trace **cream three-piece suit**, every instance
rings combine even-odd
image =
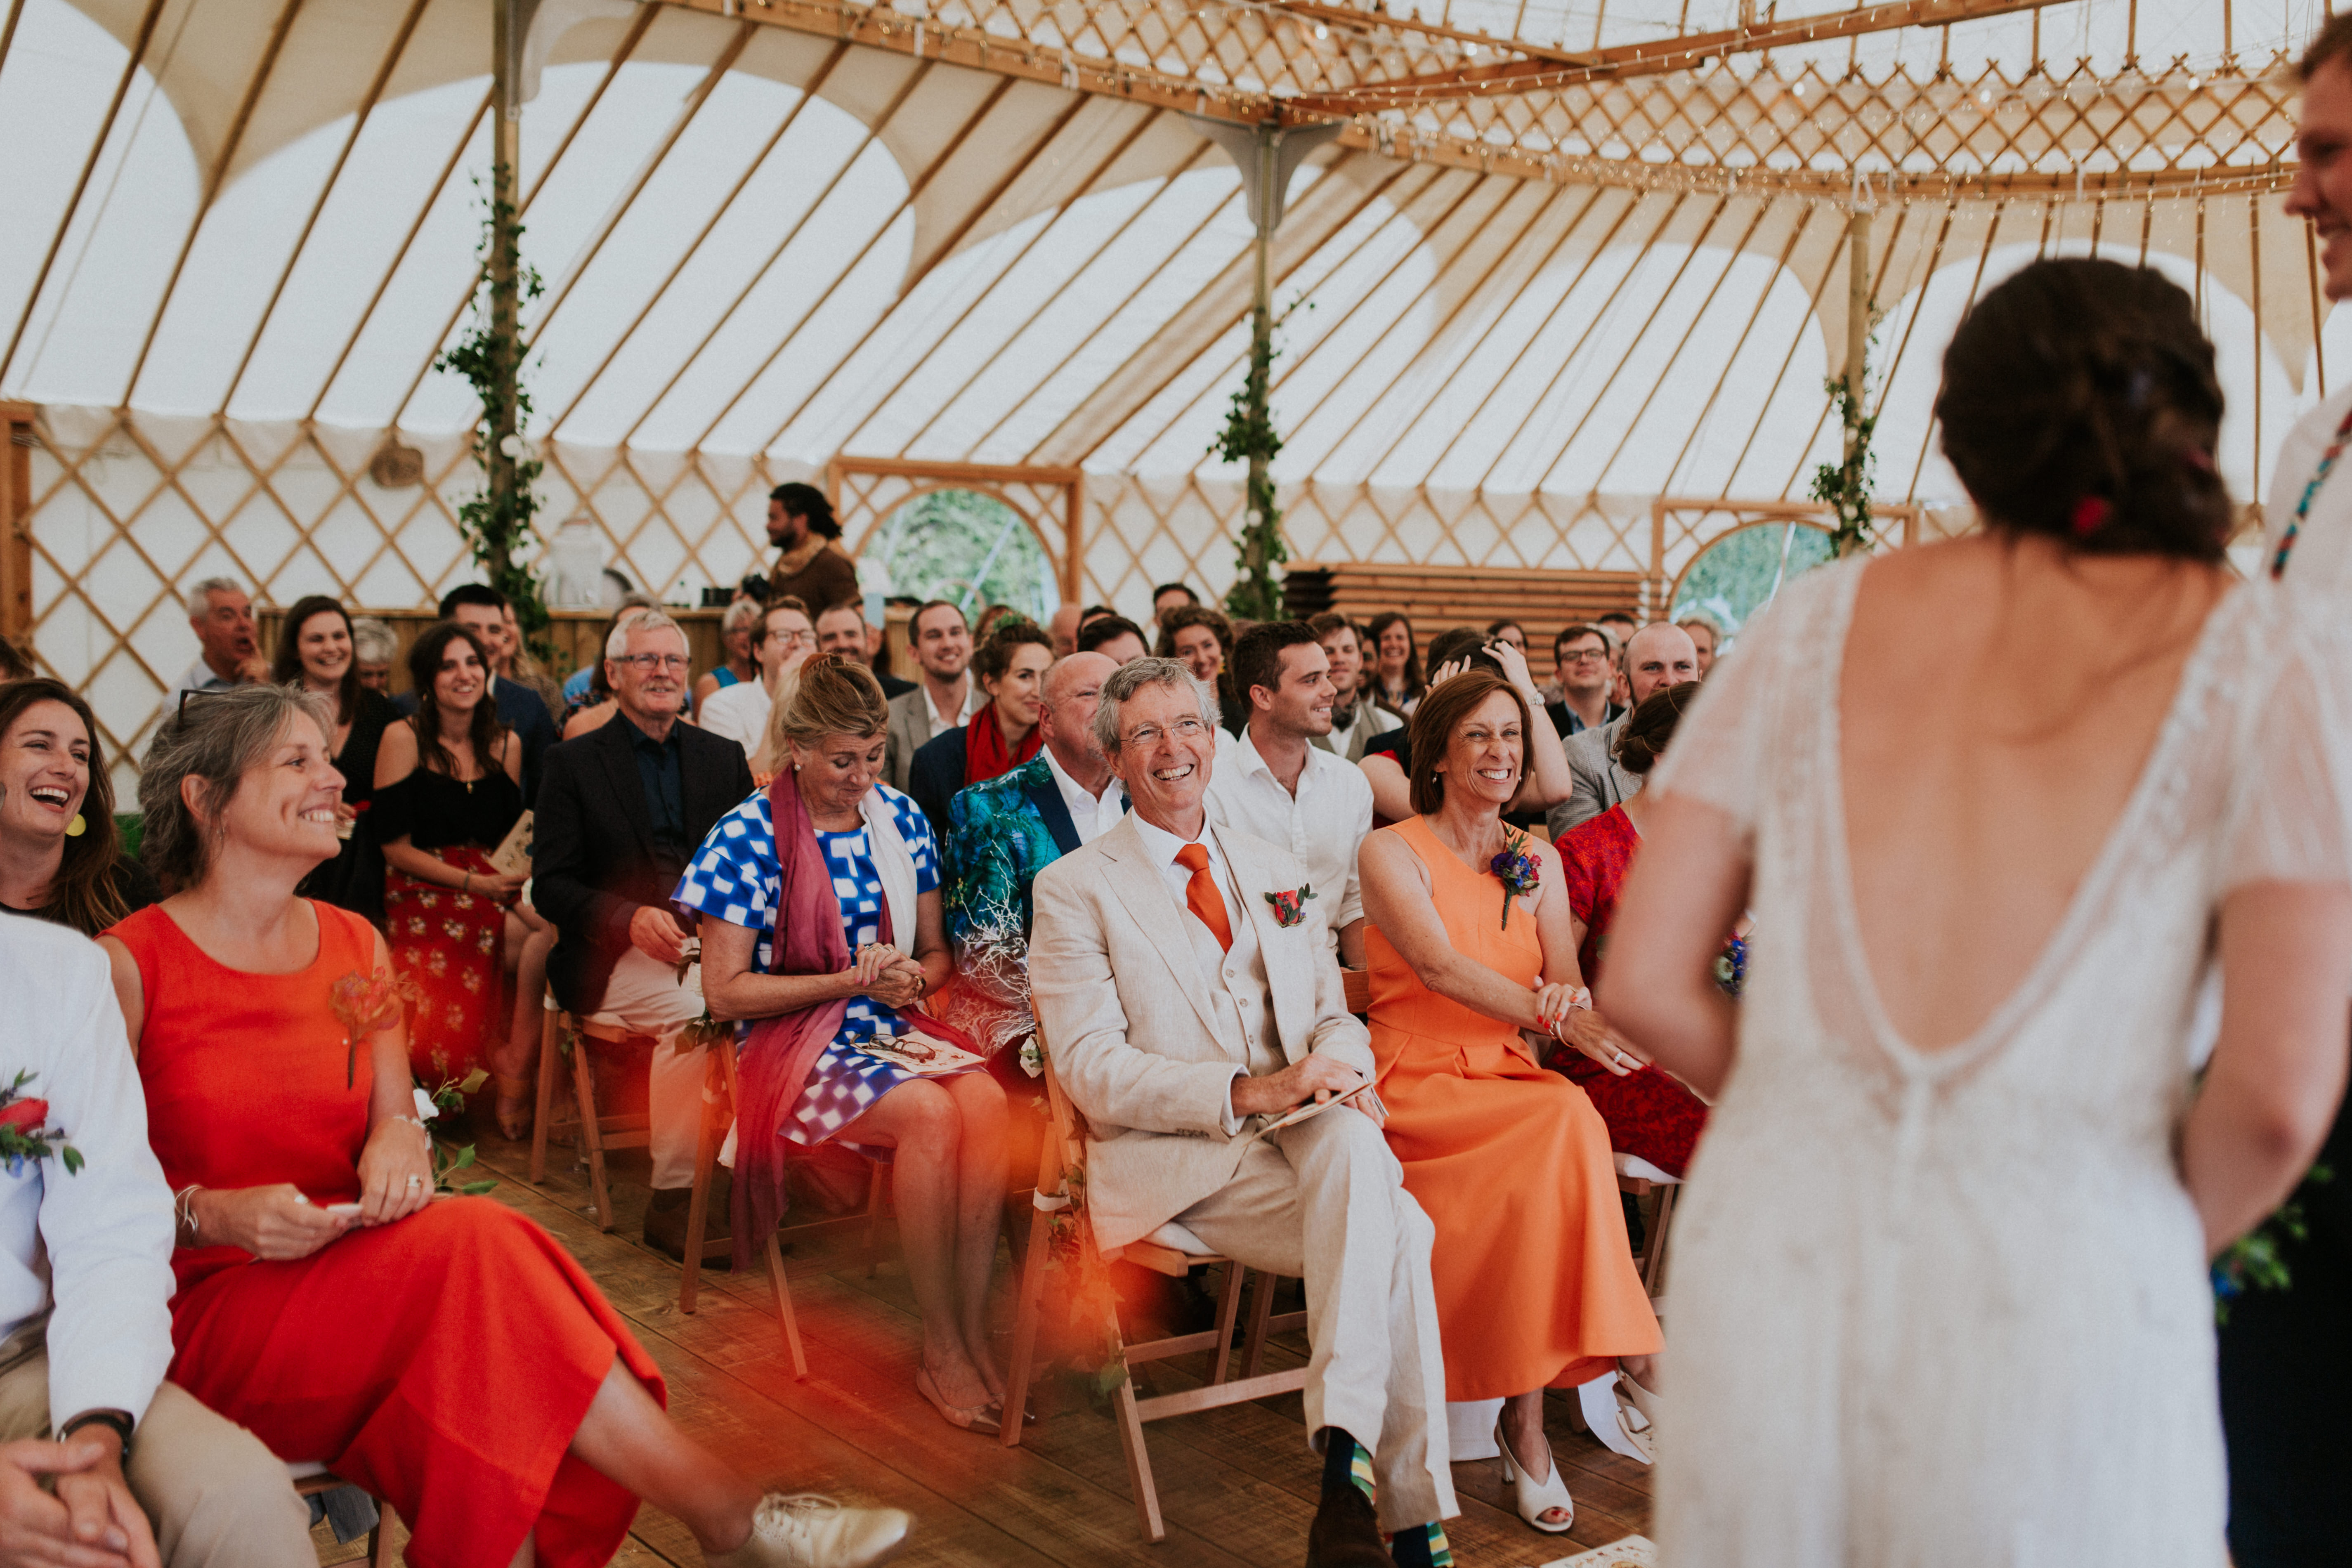
[[[1319,895],[1306,901],[1304,920],[1284,927],[1265,894],[1298,889],[1306,879],[1287,851],[1223,826],[1205,827],[1234,942],[1226,952],[1175,891],[1136,816],[1054,863],[1036,876],[1029,958],[1034,1005],[1058,1078],[1089,1124],[1087,1202],[1097,1242],[1112,1248],[1149,1237],[1172,1222],[1202,1245],[1254,1268],[1305,1279],[1311,1353],[1304,1409],[1311,1443],[1326,1426],[1342,1427],[1374,1453],[1381,1528],[1389,1532],[1457,1513],[1449,1471],[1441,1345],[1428,1268],[1433,1228],[1402,1184],[1402,1170],[1372,1120],[1344,1105],[1269,1135],[1256,1136],[1264,1119],[1235,1120],[1229,1092],[1237,1075],[1265,1076],[1318,1051],[1370,1077],[1374,1069],[1366,1029],[1348,1013]]]

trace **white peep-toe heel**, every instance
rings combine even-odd
[[[1516,1460],[1499,1421],[1496,1430],[1496,1440],[1501,1456],[1505,1479],[1513,1484],[1517,1511],[1529,1526],[1544,1533],[1562,1533],[1573,1527],[1574,1504],[1566,1487],[1556,1456],[1546,1450],[1551,1474],[1544,1483],[1534,1482],[1523,1465]],[[1556,1508],[1567,1517],[1555,1523],[1542,1521],[1541,1515]]]

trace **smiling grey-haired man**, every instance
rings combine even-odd
[[[1309,1568],[1380,1568],[1428,1562],[1445,1539],[1436,1521],[1457,1512],[1450,1479],[1440,1341],[1428,1265],[1433,1232],[1385,1142],[1367,1029],[1349,1015],[1319,899],[1295,898],[1307,878],[1289,852],[1208,819],[1203,799],[1217,753],[1216,706],[1212,692],[1175,661],[1145,658],[1107,677],[1097,710],[1096,736],[1132,805],[1119,826],[1056,860],[1035,878],[1030,956],[1033,1001],[1055,1072],[1089,1123],[1087,1203],[1098,1244],[1111,1249],[1148,1237],[1305,1279],[1311,1354],[1304,1401],[1310,1444],[1325,1456],[1322,1499],[1308,1541]],[[1353,1100],[1276,1131],[1264,1126],[1296,1106],[1361,1090]]]

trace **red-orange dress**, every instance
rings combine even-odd
[[[609,1562],[635,1514],[636,1498],[568,1454],[572,1436],[617,1356],[659,1401],[667,1398],[659,1371],[574,1261],[541,1228],[488,1198],[444,1199],[393,1226],[352,1231],[302,1260],[263,1262],[233,1247],[179,1249],[171,1377],[208,1405],[253,1430],[283,1460],[319,1461],[389,1501],[414,1531],[405,1557],[416,1568],[507,1568],[528,1533],[549,1568]],[[139,963],[147,1014],[138,1052],[152,1143],[173,1191],[192,1183],[223,1190],[289,1182],[320,1205],[356,1201],[371,1085],[364,1046],[353,1082],[346,1088],[348,1043],[328,1001],[335,979],[373,967],[375,931],[362,917],[314,901],[320,930],[320,954],[306,970],[279,976],[233,972],[209,959],[158,905],[111,928]]]
[[[1514,1028],[1429,991],[1377,928],[1367,928],[1371,1045],[1389,1115],[1386,1137],[1404,1169],[1404,1184],[1432,1218],[1436,1233],[1431,1265],[1451,1402],[1474,1401],[1585,1383],[1610,1371],[1615,1358],[1658,1352],[1663,1337],[1632,1260],[1605,1126],[1581,1089],[1537,1064]],[[1525,897],[1512,900],[1506,927],[1502,884],[1491,873],[1471,870],[1417,816],[1390,827],[1428,868],[1436,909],[1456,950],[1513,980],[1535,984],[1543,964],[1536,919]]]

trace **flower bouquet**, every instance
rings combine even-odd
[[[12,1177],[21,1175],[26,1162],[58,1157],[68,1175],[78,1173],[85,1163],[81,1153],[64,1141],[65,1133],[46,1127],[50,1107],[45,1099],[24,1096],[23,1089],[37,1074],[21,1069],[5,1091],[0,1091],[0,1161]]]

